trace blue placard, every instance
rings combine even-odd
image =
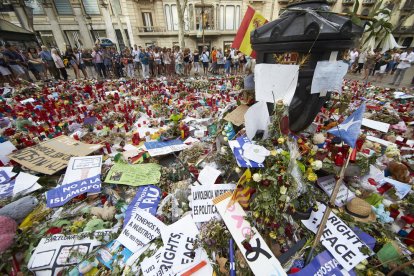
[[[145,186],[140,186],[136,194],[136,195],[129,205],[125,213],[124,223],[124,227],[126,226],[132,215],[138,208],[155,215],[161,198],[161,189],[153,185],[149,185]]]
[[[239,146],[235,146],[232,150],[237,162],[240,167],[245,168],[255,168],[264,167],[263,163],[258,163],[247,159],[243,157],[243,145],[246,143],[251,143],[251,141],[245,136],[243,136],[236,139],[237,143],[238,141]]]
[[[100,173],[99,175],[82,180],[60,186],[54,189],[50,190],[46,192],[47,206],[49,208],[53,208],[58,207],[63,205],[75,197],[85,193],[99,193],[101,190],[101,178]]]
[[[153,141],[155,142],[145,142],[144,144],[147,150],[152,149],[160,148],[170,146],[176,145],[180,145],[184,143],[179,139],[174,139],[176,140],[172,140],[163,142]]]
[[[0,184],[2,184],[10,182],[10,178],[7,173],[6,171],[2,170],[0,170]]]

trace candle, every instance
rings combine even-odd
[[[108,154],[112,153],[111,152],[111,147],[109,143],[107,142],[106,141],[105,146]]]

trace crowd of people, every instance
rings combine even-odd
[[[381,48],[373,50],[369,49],[364,51],[354,48],[347,53],[344,59],[349,65],[349,72],[356,74],[363,74],[363,79],[368,80],[370,76],[373,76],[372,81],[382,81],[385,75],[393,75],[392,80],[389,84],[392,85],[399,86],[404,77],[406,72],[414,62],[414,53],[412,48],[402,49],[391,49],[383,52]],[[414,77],[411,82],[414,86]]]
[[[188,48],[180,49],[179,45],[171,48],[153,46],[145,48],[135,45],[131,48],[126,48],[121,51],[117,51],[116,47],[102,47],[97,43],[93,49],[84,49],[72,48],[69,44],[63,53],[55,48],[49,49],[45,46],[37,47],[30,47],[24,50],[15,45],[7,43],[0,50],[0,82],[12,84],[19,78],[33,81],[29,73],[30,71],[36,80],[59,79],[68,80],[68,70],[73,70],[74,79],[86,78],[104,79],[125,77],[132,78],[148,78],[162,76],[187,76],[192,75],[223,74],[230,75],[243,73],[250,58],[236,49],[229,49],[224,51],[220,48],[214,47],[210,50],[205,46],[200,53],[198,49],[192,51]]]

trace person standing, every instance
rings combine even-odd
[[[102,53],[96,45],[93,49],[95,50],[92,53],[92,58],[94,63],[96,67],[96,69],[100,78],[105,78],[107,77],[106,70],[104,63],[103,55]]]
[[[356,70],[356,64],[357,66],[356,61],[358,60],[359,54],[358,50],[355,47],[350,53],[350,66],[349,64],[351,72]]]
[[[201,58],[202,58],[203,69],[204,75],[207,75],[209,67],[209,53],[205,47],[204,46],[203,50]]]
[[[144,79],[149,77],[149,58],[150,56],[148,52],[149,50],[149,48],[145,49],[142,52],[141,50],[140,56],[140,60],[142,67],[142,74]]]
[[[43,80],[47,79],[45,77],[44,66],[43,62],[41,58],[37,52],[36,48],[32,47],[29,47],[28,50],[28,61],[34,69],[36,72],[38,76],[36,76],[38,80],[39,79]]]
[[[407,70],[411,67],[411,63],[413,63],[414,61],[414,53],[412,48],[409,48],[409,49],[401,54],[399,58],[399,63],[395,72],[393,80],[390,84],[393,85],[399,86],[401,83]]]
[[[225,59],[225,73],[228,77],[230,74],[230,73],[232,62],[232,55],[230,50],[227,50],[226,56],[224,57]]]
[[[76,63],[80,71],[82,71],[82,73],[85,79],[89,78],[88,77],[88,75],[86,71],[86,66],[83,59],[82,52],[80,51],[76,48],[73,49],[76,61]]]
[[[67,45],[66,48],[65,56],[68,60],[70,64],[74,71],[75,75],[75,79],[78,79],[80,76],[80,71],[76,62],[76,58],[73,51],[72,47],[69,45]]]
[[[59,79],[59,72],[57,68],[56,67],[50,52],[46,46],[42,45],[41,47],[41,51],[39,54],[41,58],[46,65],[47,70],[45,72],[46,78],[47,76],[47,72],[48,70],[51,75],[56,79]]]
[[[133,59],[133,57],[129,49],[130,48],[126,48],[124,52],[123,58],[124,60],[124,64],[126,68],[127,75],[129,78],[133,78],[134,76]]]
[[[96,77],[96,72],[95,67],[93,63],[93,59],[91,53],[91,51],[87,49],[84,49],[82,52],[82,56],[87,72],[88,77],[95,79]]]
[[[216,73],[218,65],[217,67],[217,51],[214,46],[212,49],[211,58],[211,62],[212,60],[210,71],[214,74]]]
[[[364,64],[364,76],[365,77],[362,79],[367,81],[371,71],[374,70],[375,65],[376,61],[376,54],[371,52],[370,48],[369,50],[368,48],[366,56],[366,60]]]
[[[358,66],[356,70],[354,71],[360,74],[362,69],[363,69],[366,59],[367,53],[366,51],[361,51],[361,52],[358,57]]]
[[[176,46],[175,55],[175,70],[177,75],[183,75],[183,55],[181,51],[179,46]]]
[[[153,57],[154,55],[154,72],[156,77],[158,77],[158,75],[161,75],[162,71],[161,54],[159,51],[158,47],[157,46],[154,50]]]
[[[138,47],[135,43],[134,47],[134,51],[133,49],[132,53],[134,64],[134,69],[138,71],[138,77],[140,73],[140,66],[141,68],[140,59],[141,47],[138,48]]]
[[[199,53],[197,49],[195,49],[194,52],[193,56],[194,68],[194,73],[197,75],[199,75],[199,64],[200,60],[199,57]]]
[[[220,47],[219,49],[218,47],[216,55],[217,65],[217,73],[220,74],[221,74],[221,69],[224,68],[225,61],[224,56]]]
[[[20,55],[17,51],[16,47],[17,46],[6,43],[5,46],[6,49],[3,52],[4,57],[5,57],[10,68],[15,78],[25,77],[26,79],[26,73],[22,65],[24,62],[23,58]]]
[[[68,77],[67,70],[66,72],[65,66],[61,58],[58,54],[56,49],[54,47],[51,51],[51,55],[55,63],[56,68],[60,71],[64,80],[67,81]]]
[[[171,76],[172,72],[171,67],[171,49],[169,48],[163,51],[163,60],[165,67],[165,73],[167,76]]]

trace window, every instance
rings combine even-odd
[[[110,0],[112,5],[113,12],[119,14],[119,15],[122,14],[122,10],[121,5],[119,0]]]
[[[410,47],[411,44],[413,40],[413,37],[408,37],[404,38],[404,39],[401,46],[406,47]]]
[[[71,8],[70,1],[68,0],[55,0],[55,6],[58,14],[61,15],[72,15],[73,13],[72,6]]]
[[[220,16],[219,20],[220,24],[220,30],[224,30],[224,6],[220,6]]]
[[[225,29],[228,30],[234,30],[234,25],[235,21],[234,19],[235,7],[233,6],[226,6],[225,19]]]
[[[240,24],[240,6],[236,6],[236,12],[235,16],[236,20],[235,25],[236,23],[236,29],[239,28]]]
[[[175,5],[171,5],[172,24],[172,29],[176,31],[177,29],[178,31],[178,17],[177,6]]]
[[[144,27],[144,32],[151,32],[155,31],[153,29],[152,14],[149,12],[143,12],[142,15]]]
[[[366,16],[370,15],[369,14],[369,9],[368,8],[364,8],[361,14],[361,15]]]
[[[42,6],[39,0],[25,0],[25,5],[33,9],[33,15],[39,15],[44,14],[44,11]]]
[[[165,16],[166,20],[167,30],[171,31],[172,29],[172,22],[171,13],[171,9],[169,5],[165,5],[165,9],[164,7],[165,12]]]
[[[85,10],[86,14],[93,15],[99,15],[100,13],[99,7],[98,4],[98,0],[82,0]]]
[[[65,31],[65,33],[70,45],[73,47],[81,48],[83,44],[82,43],[81,38],[80,40],[80,35],[78,31]]]
[[[50,49],[56,47],[57,47],[56,40],[55,42],[54,36],[52,32],[53,31],[41,31],[39,32],[38,32],[41,39],[43,45],[45,45]]]
[[[197,30],[201,30],[204,25],[205,30],[213,30],[214,28],[214,10],[212,6],[197,6],[196,9],[196,26]]]

